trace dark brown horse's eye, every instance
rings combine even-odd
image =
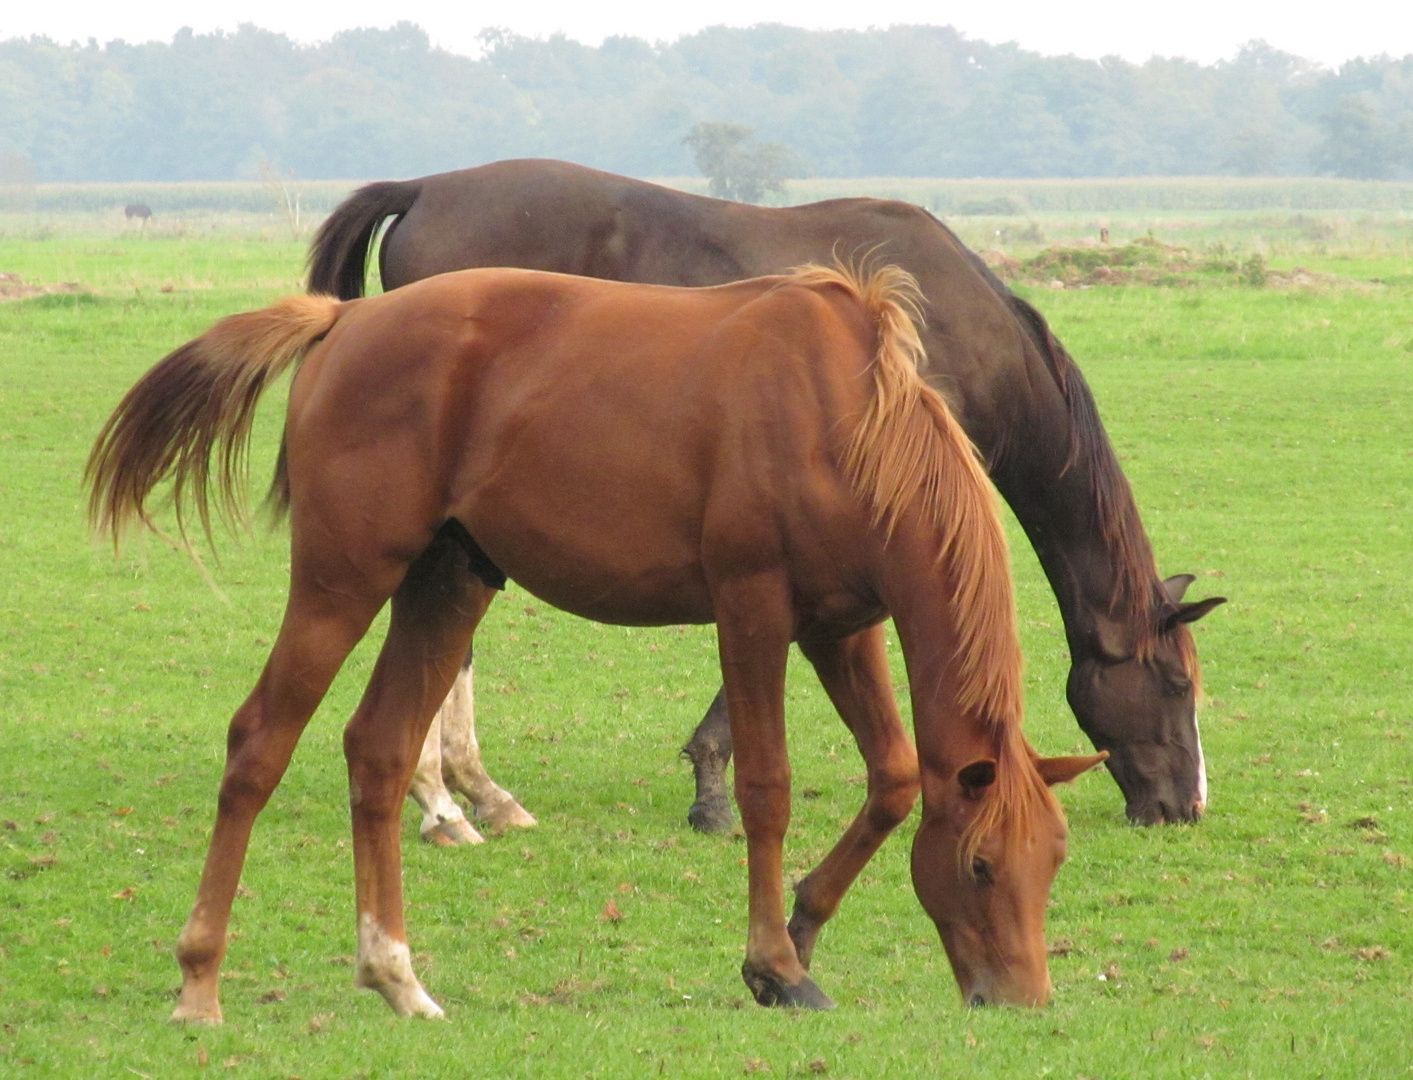
[[[973,876],[978,883],[988,885],[993,883],[992,871],[989,861],[979,857],[974,857],[971,866]]]

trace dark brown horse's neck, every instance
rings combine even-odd
[[[1102,478],[1095,478],[1104,458],[1114,455],[1102,428],[1083,437],[1102,441],[1071,456],[1068,417],[1031,408],[1028,416],[1011,419],[1011,431],[1027,432],[1023,438],[1010,437],[992,466],[991,477],[1025,531],[1057,599],[1073,657],[1093,652],[1093,634],[1101,623],[1119,623],[1135,639],[1144,632],[1138,621],[1149,617],[1150,596],[1159,585],[1150,546],[1127,483],[1115,461]],[[1102,487],[1110,508],[1106,515],[1102,512],[1095,491]],[[982,453],[992,459],[992,448],[978,440]],[[1037,398],[1025,399],[1033,407]]]

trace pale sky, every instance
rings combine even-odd
[[[708,4],[588,0],[518,0],[514,3],[434,0],[342,0],[337,5],[283,0],[208,0],[200,5],[174,0],[3,0],[0,4],[0,40],[40,34],[58,41],[169,40],[182,25],[205,33],[249,22],[305,42],[322,41],[338,30],[361,26],[385,27],[402,18],[420,24],[439,47],[474,56],[480,30],[501,26],[519,34],[542,37],[558,32],[591,45],[617,33],[658,41],[671,40],[710,25],[747,26],[768,21],[812,28],[862,28],[904,24],[951,25],[972,38],[995,43],[1011,41],[1043,54],[1072,54],[1089,58],[1116,54],[1139,63],[1153,55],[1186,57],[1205,63],[1233,56],[1243,42],[1261,37],[1277,48],[1333,67],[1354,56],[1413,54],[1413,0],[1346,0],[1316,4],[1307,0],[1187,0],[1177,3],[1148,0],[859,0],[713,0]]]

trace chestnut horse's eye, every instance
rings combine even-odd
[[[993,878],[990,863],[985,859],[978,857],[973,857],[971,869],[973,876],[978,883],[985,885],[993,884]]]

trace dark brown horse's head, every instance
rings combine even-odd
[[[1044,931],[1045,914],[1052,882],[1067,853],[1067,830],[1063,813],[1047,786],[1070,780],[1102,760],[1105,755],[1043,759],[1026,750],[973,761],[947,777],[924,769],[924,814],[912,850],[912,873],[916,894],[936,926],[965,1001],[972,1006],[1003,1004],[1033,1007],[1047,1005],[1052,996]]]
[[[1129,628],[1116,620],[1099,619],[1088,639],[1075,644],[1066,694],[1074,713],[1097,749],[1110,751],[1107,766],[1125,796],[1127,815],[1133,822],[1144,825],[1193,821],[1201,816],[1207,801],[1206,773],[1196,714],[1200,685],[1195,649],[1188,626],[1225,601],[1220,596],[1193,603],[1181,602],[1193,575],[1179,575],[1162,582],[1165,601],[1155,608],[1153,633],[1147,643],[1138,642]]]

